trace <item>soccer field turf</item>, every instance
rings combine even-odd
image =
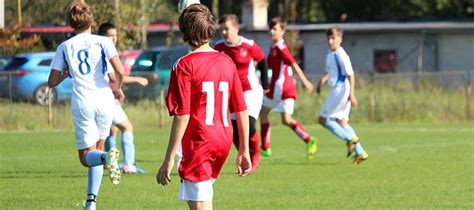
[[[214,185],[214,209],[221,209],[434,209],[474,209],[474,125],[470,123],[458,123],[456,124],[374,124],[354,125],[370,158],[359,166],[353,166],[350,159],[345,158],[346,147],[343,142],[319,126],[311,126],[306,129],[320,138],[318,153],[314,160],[306,160],[305,146],[292,131],[282,126],[272,127],[272,157],[262,159],[260,168],[256,173],[244,178],[236,176],[234,162],[236,153],[234,147],[219,178]],[[0,181],[1,185],[0,204],[1,208],[64,209],[80,209],[86,193],[87,171],[79,162],[72,131],[58,131],[54,132],[0,132]],[[123,174],[121,184],[113,187],[105,173],[97,203],[98,209],[186,209],[188,205],[177,200],[179,181],[177,173],[173,173],[171,186],[163,187],[156,184],[155,174],[164,156],[168,140],[169,129],[137,129],[135,135],[137,163],[147,171],[146,175]]]

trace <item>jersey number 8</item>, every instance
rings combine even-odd
[[[79,69],[80,73],[84,75],[90,73],[91,69],[91,67],[87,60],[89,57],[88,51],[86,49],[82,49],[78,51],[77,56],[77,57],[79,61]],[[85,72],[83,68],[83,67],[85,63],[86,69],[86,71]]]

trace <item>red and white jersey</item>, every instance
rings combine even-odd
[[[285,99],[292,98],[296,99],[297,95],[296,83],[293,77],[293,72],[291,66],[295,61],[290,52],[287,46],[283,40],[281,40],[273,45],[270,50],[267,61],[269,66],[272,70],[272,78],[270,84],[270,92],[266,93],[266,97],[276,100],[281,100]]]
[[[227,43],[223,40],[218,41],[214,47],[217,51],[222,52],[228,55],[234,62],[236,66],[242,85],[244,91],[261,88],[260,82],[256,74],[256,66],[258,62],[262,61],[265,57],[263,52],[258,44],[252,40],[241,36],[239,43],[235,45],[231,45]]]
[[[168,92],[166,99],[168,110],[170,115],[191,115],[182,140],[182,159],[179,166],[179,173],[181,178],[195,182],[218,178],[217,177],[227,157],[231,147],[232,142],[233,132],[230,115],[231,111],[239,112],[246,110],[242,87],[236,69],[235,65],[229,57],[216,51],[202,51],[192,52],[179,59],[175,65],[171,74]]]

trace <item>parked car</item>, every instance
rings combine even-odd
[[[25,99],[41,105],[49,105],[47,81],[51,70],[51,62],[56,52],[43,52],[41,53],[36,53],[20,54],[13,57],[11,59],[7,64],[2,71],[4,73],[0,77],[0,95],[5,96],[11,96],[16,99]],[[72,83],[70,78],[66,78],[62,83],[52,90],[52,101],[60,101],[70,99],[72,92]],[[4,75],[9,71],[10,75]]]
[[[144,88],[137,84],[131,84],[124,87],[124,89],[127,100],[134,102],[142,98],[154,99],[158,97],[161,90],[167,90],[169,82],[171,69],[178,59],[190,52],[188,47],[158,47],[147,50],[144,50],[137,58],[132,66],[131,75],[146,77],[150,84]]]
[[[9,62],[10,58],[9,56],[0,55],[0,70],[3,69],[4,66]]]
[[[129,50],[131,51],[127,51],[119,52],[120,59],[123,65],[125,73],[126,72],[131,72],[131,69],[133,65],[135,62],[136,58],[140,55],[141,51],[142,50]]]

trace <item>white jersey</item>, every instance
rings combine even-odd
[[[118,55],[117,51],[111,39],[106,37],[95,35],[88,33],[80,33],[62,43],[57,49],[52,65],[52,69],[60,71],[68,70],[72,80],[73,88],[71,103],[72,109],[77,109],[84,105],[103,104],[114,103],[114,96],[109,86],[107,72],[114,69],[107,68],[108,61],[113,57]]]
[[[328,81],[328,85],[331,87],[346,85],[349,83],[347,76],[354,75],[353,69],[351,63],[350,58],[342,47],[340,47],[334,51],[329,51],[326,57],[326,63],[325,70],[328,74],[329,78]]]

